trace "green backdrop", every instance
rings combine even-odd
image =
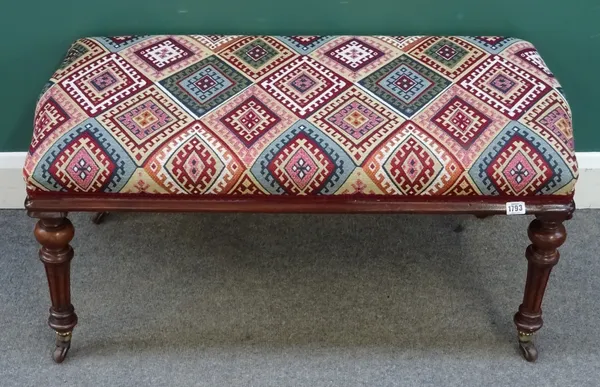
[[[534,43],[562,84],[573,109],[577,151],[600,151],[600,133],[596,123],[600,106],[596,106],[600,79],[600,2],[596,0],[500,0],[492,1],[470,0],[155,0],[17,0],[3,3],[0,12],[0,151],[23,151],[27,149],[31,134],[35,100],[46,81],[57,67],[70,43],[78,37],[86,36],[153,33],[247,34],[455,34],[516,36]]]

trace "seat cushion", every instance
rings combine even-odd
[[[134,36],[83,38],[74,43],[37,102],[33,138],[24,170],[29,197],[71,195],[360,195],[376,198],[453,197],[529,197],[545,195],[553,200],[572,198],[577,172],[572,133],[571,112],[558,82],[532,44],[518,39],[498,37],[302,36]]]

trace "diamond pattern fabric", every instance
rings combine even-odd
[[[43,91],[36,106],[33,137],[24,169],[29,197],[50,196],[125,194],[132,195],[294,195],[353,195],[377,199],[388,195],[399,199],[422,197],[480,199],[537,197],[563,201],[572,197],[578,173],[574,150],[571,111],[558,82],[532,44],[515,38],[451,36],[248,36],[192,35],[184,36],[131,36],[84,38],[75,42]]]

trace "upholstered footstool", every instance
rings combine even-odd
[[[541,303],[550,273],[559,258],[558,248],[567,238],[563,223],[574,213],[573,195],[577,172],[572,133],[571,112],[557,81],[532,44],[515,38],[454,36],[191,36],[132,36],[87,38],[76,41],[44,89],[37,104],[33,138],[24,169],[28,198],[25,205],[31,217],[39,218],[35,231],[49,284],[51,301],[49,324],[58,334],[53,358],[57,363],[65,359],[77,319],[70,297],[70,263],[74,253],[69,243],[75,233],[67,212],[140,211],[378,213],[432,213],[488,215],[535,215],[527,233],[532,243],[527,249],[528,269],[523,300],[514,318],[521,350],[529,362],[538,358],[531,336],[542,327]]]

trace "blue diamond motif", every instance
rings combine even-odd
[[[379,82],[379,85],[406,103],[409,104],[416,99],[426,90],[432,85],[432,82],[409,67],[405,65],[402,65],[389,74]]]
[[[227,100],[252,84],[247,78],[216,56],[210,56],[164,79],[159,82],[160,87],[196,118],[201,117]]]
[[[405,117],[410,118],[420,111],[448,87],[453,83],[434,70],[403,54],[358,82],[361,86],[394,109]]]
[[[179,81],[179,85],[200,103],[205,103],[212,99],[232,86],[234,83],[221,73],[212,65],[208,65],[189,76]]]

